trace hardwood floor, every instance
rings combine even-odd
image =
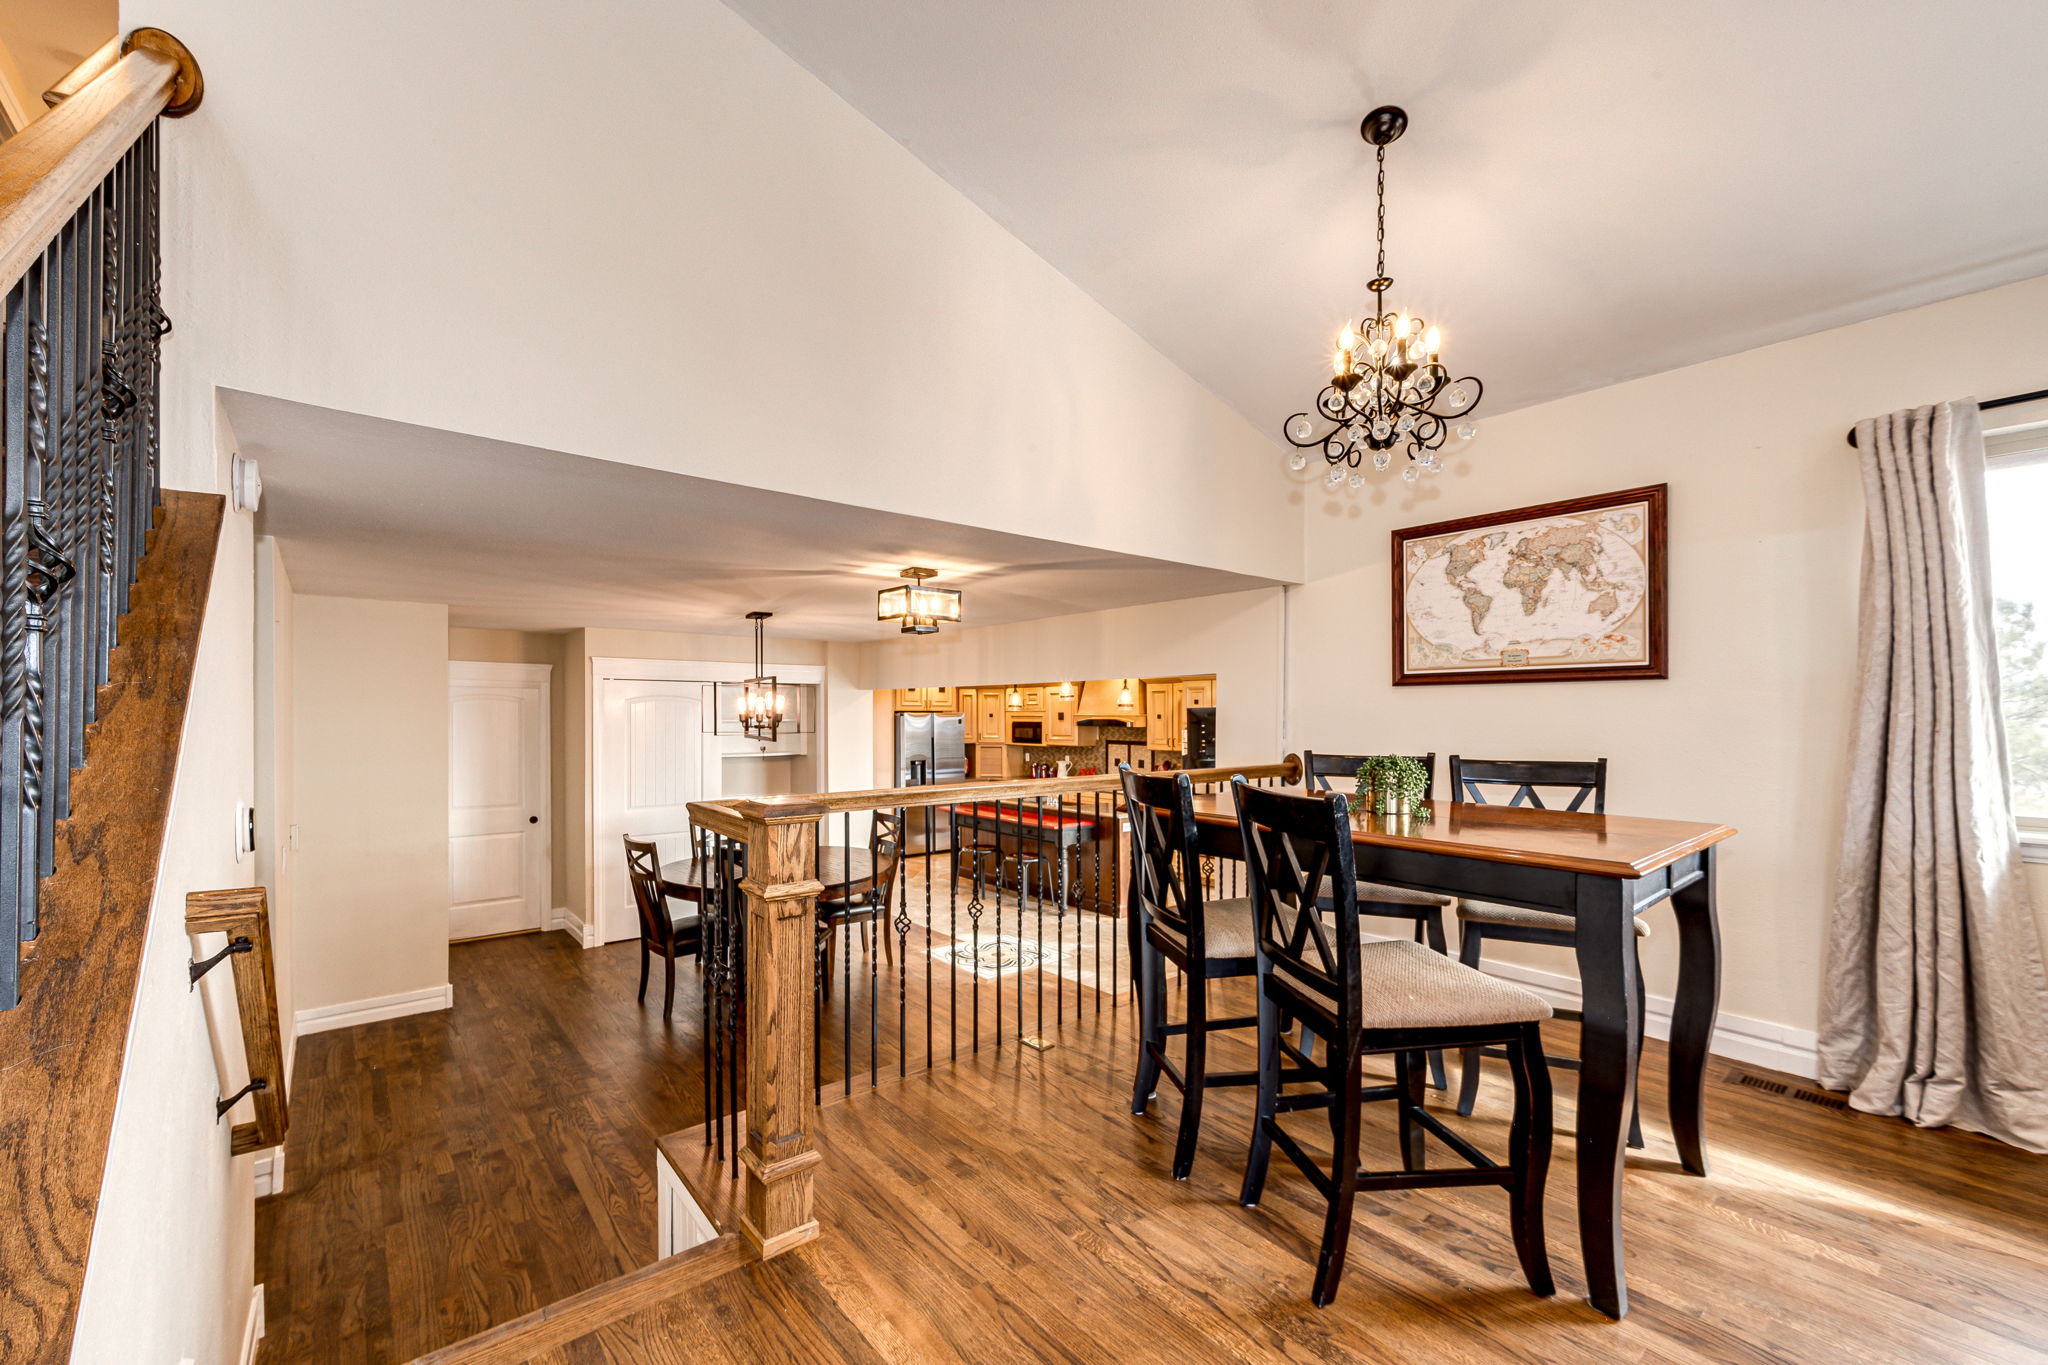
[[[1627,1181],[1632,1316],[1610,1325],[1584,1303],[1571,1209],[1570,1076],[1560,1074],[1559,1137],[1548,1211],[1560,1296],[1536,1301],[1518,1280],[1499,1192],[1445,1190],[1361,1197],[1350,1268],[1337,1304],[1319,1312],[1306,1299],[1321,1205],[1303,1179],[1277,1169],[1259,1210],[1236,1205],[1250,1096],[1212,1094],[1192,1180],[1167,1180],[1177,1099],[1168,1092],[1144,1119],[1127,1114],[1130,1010],[1087,1013],[1052,1029],[1053,1051],[1007,1047],[831,1105],[820,1124],[822,1240],[787,1256],[720,1276],[680,1299],[631,1313],[537,1359],[562,1364],[720,1360],[1916,1361],[2048,1361],[2048,1161],[1963,1133],[1930,1133],[1733,1083],[1738,1068],[1716,1061],[1710,1099],[1711,1179],[1680,1173],[1661,1123],[1661,1048],[1651,1043],[1644,1074],[1649,1150],[1631,1159]],[[551,933],[455,948],[456,1010],[306,1038],[301,1044],[286,1194],[259,1209],[259,1268],[272,1314],[262,1361],[402,1361],[644,1264],[654,1247],[654,1139],[698,1121],[700,1105],[694,969],[684,967],[674,1028],[632,1001],[638,963],[632,944],[585,952]],[[1496,1153],[1504,1141],[1506,1083],[1490,1073],[1474,1118],[1453,1123]],[[1367,1120],[1385,1158],[1389,1125]],[[1224,1042],[1219,1068],[1244,1059]]]

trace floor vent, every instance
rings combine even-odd
[[[1821,1108],[1839,1112],[1847,1112],[1848,1104],[1846,1097],[1738,1071],[1733,1078],[1735,1083],[1769,1094],[1790,1098]]]

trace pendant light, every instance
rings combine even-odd
[[[740,718],[743,734],[750,738],[772,741],[777,737],[786,712],[786,698],[779,689],[776,677],[768,674],[765,664],[764,622],[774,614],[766,611],[753,611],[746,618],[754,623],[754,675],[743,682],[740,703]]]

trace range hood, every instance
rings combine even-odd
[[[1078,704],[1078,723],[1082,725],[1145,727],[1142,687],[1137,679],[1120,679],[1092,680],[1083,684]],[[1127,685],[1130,692],[1131,704],[1127,707],[1118,705],[1118,696]]]

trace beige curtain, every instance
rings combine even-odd
[[[1864,421],[1856,428],[1868,512],[1860,611],[1860,666],[1848,814],[1829,945],[1820,1037],[1821,1081],[1849,1092],[1853,1108],[1931,1127],[1954,1124],[2036,1151],[2048,1151],[2048,972],[2028,899],[2010,807],[1986,532],[1983,443],[1977,405],[1967,399]]]

